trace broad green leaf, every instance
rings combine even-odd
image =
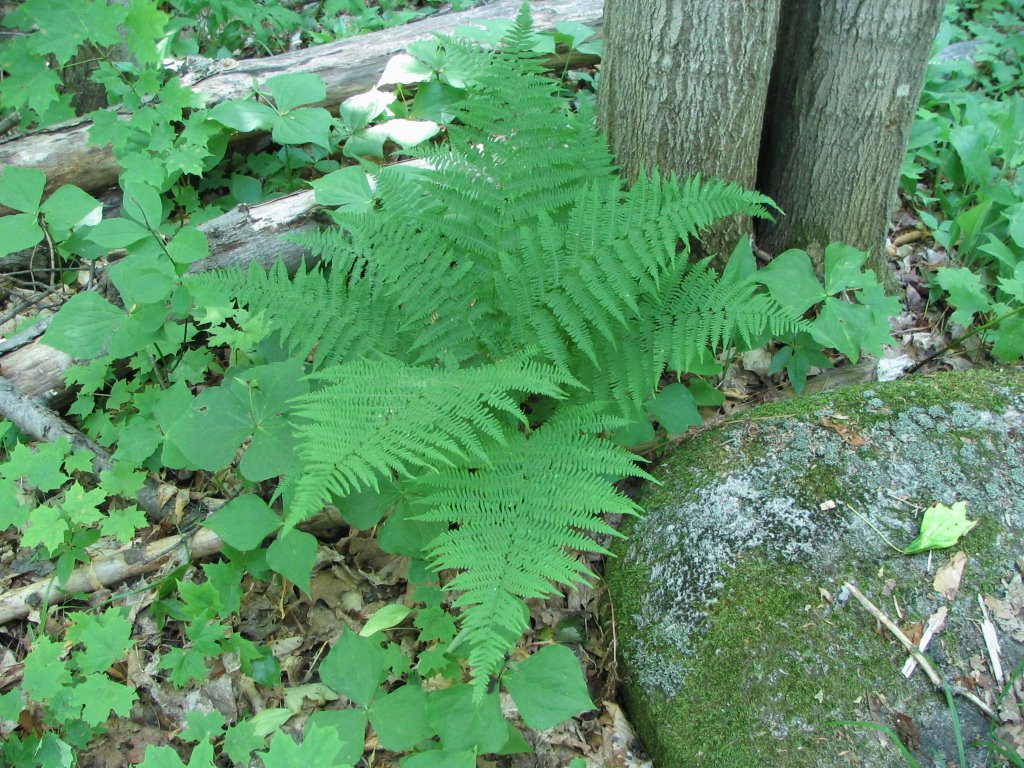
[[[737,243],[727,261],[722,273],[722,280],[724,284],[734,285],[755,277],[757,270],[756,260],[753,253],[750,235],[744,235]]]
[[[184,265],[209,257],[209,246],[206,234],[194,226],[186,226],[177,232],[167,247],[168,253],[175,264]]]
[[[41,208],[48,225],[57,232],[68,232],[80,226],[97,225],[102,219],[102,203],[74,185],[63,185],[49,196]]]
[[[282,524],[281,518],[271,510],[263,499],[253,494],[242,494],[224,505],[206,520],[203,525],[216,533],[228,546],[241,551],[247,551],[257,548],[267,536],[280,528]]]
[[[771,262],[756,273],[756,281],[766,285],[771,295],[781,304],[795,314],[801,315],[810,307],[824,300],[828,295],[821,286],[816,276],[810,259],[806,252],[796,249],[791,249],[776,256]]]
[[[309,594],[311,573],[316,561],[317,540],[313,535],[296,529],[289,529],[280,534],[267,549],[266,562],[269,567],[302,589],[303,593]]]
[[[992,175],[992,164],[993,160],[989,150],[987,134],[972,126],[957,126],[951,130],[949,139],[961,161],[966,177],[966,182],[985,186]]]
[[[339,108],[339,115],[344,125],[350,133],[355,133],[369,125],[372,120],[378,116],[395,100],[396,96],[392,93],[387,93],[373,89],[367,92],[355,95],[345,100]]]
[[[157,229],[163,219],[163,207],[159,193],[150,185],[138,183],[130,183],[125,185],[123,200],[123,215],[151,230]]]
[[[130,254],[107,269],[112,281],[117,288],[126,307],[130,308],[140,305],[164,303],[171,293],[177,279],[177,275],[172,264],[162,255],[150,252]]]
[[[951,507],[940,504],[933,505],[925,511],[918,536],[902,551],[908,555],[930,550],[947,548],[956,544],[959,539],[975,527],[979,521],[968,521],[966,511],[966,502],[954,502]]]
[[[37,220],[36,215],[24,213],[5,216],[0,219],[0,257],[33,247],[44,240],[44,233]]]
[[[360,166],[350,166],[331,173],[310,183],[314,190],[317,203],[327,206],[337,206],[343,210],[355,213],[363,213],[372,210],[374,203],[374,196],[370,186],[367,173]]]
[[[831,243],[826,247],[824,255],[825,289],[827,294],[834,295],[842,291],[863,287],[877,281],[876,275],[863,272],[863,266],[868,256],[867,252],[857,250],[851,246],[841,243]]]
[[[227,127],[243,133],[258,131],[269,131],[278,119],[278,113],[271,107],[265,104],[250,100],[243,101],[227,101],[216,105],[208,112],[208,118],[222,124]]]
[[[644,405],[647,410],[658,421],[668,434],[672,435],[684,433],[690,426],[696,426],[702,423],[695,399],[687,387],[678,383],[673,383],[666,386],[651,400]]]
[[[384,145],[388,139],[388,131],[386,123],[368,127],[355,133],[344,143],[343,155],[354,159],[367,158],[382,158],[384,154]]]
[[[120,218],[109,218],[101,221],[90,229],[86,236],[88,240],[108,249],[124,248],[153,235],[145,226],[134,221]]]
[[[133,690],[110,679],[106,674],[94,673],[86,676],[85,680],[76,684],[69,698],[72,703],[82,706],[81,719],[90,726],[95,728],[103,724],[112,714],[127,717],[137,696]]]
[[[292,145],[311,143],[329,150],[329,131],[334,119],[327,110],[320,108],[299,108],[282,115],[274,122],[271,133],[273,140],[281,144]]]
[[[298,74],[285,74],[272,77],[265,82],[264,86],[274,99],[277,109],[283,113],[291,110],[298,106],[326,101],[326,85],[324,81],[319,75],[311,73],[300,73]]]
[[[428,120],[444,124],[450,123],[456,117],[456,105],[466,99],[466,91],[437,80],[432,80],[419,86],[410,112],[411,117],[424,120]]]
[[[347,697],[361,707],[368,707],[380,685],[386,678],[390,667],[388,655],[376,639],[361,637],[346,627],[342,631],[331,650],[320,664],[319,673],[321,680],[333,690]]]
[[[688,382],[687,387],[693,397],[694,401],[698,406],[715,407],[725,402],[725,396],[717,389],[702,379],[694,378]]]
[[[474,688],[469,685],[457,685],[451,688],[430,693],[428,704],[428,720],[440,739],[444,749],[458,752],[465,750],[488,753],[500,750],[508,740],[508,731],[497,693],[485,694],[478,702],[474,698]]]
[[[1005,209],[1003,213],[1008,222],[1008,232],[1014,243],[1020,248],[1024,248],[1024,202],[1020,202]]]
[[[195,467],[212,472],[223,469],[231,464],[241,444],[252,432],[252,419],[247,402],[243,401],[227,386],[206,388],[196,399],[187,413],[171,427],[167,435],[168,442],[173,443]]]
[[[34,215],[38,212],[46,180],[46,174],[37,169],[9,165],[3,169],[3,173],[0,177],[0,204],[21,212]]]
[[[640,418],[614,431],[611,436],[612,441],[619,445],[628,447],[642,445],[656,439],[656,431],[648,418]]]
[[[368,710],[369,719],[383,748],[397,752],[408,751],[434,734],[428,721],[426,712],[427,696],[418,684],[406,684],[389,693],[376,697]]]
[[[127,315],[94,292],[83,292],[72,297],[51,320],[50,324],[42,338],[43,342],[66,353],[79,360],[86,360],[104,354],[112,337],[123,329],[127,321]]]
[[[382,607],[368,619],[359,633],[362,637],[368,637],[387,629],[397,626],[408,616],[411,611],[409,607],[399,603],[392,603]]]
[[[337,733],[343,745],[337,756],[338,761],[347,764],[355,764],[362,758],[367,720],[366,712],[362,709],[355,708],[342,710],[320,710],[313,713],[307,722],[306,728],[316,727],[323,729],[332,729]]]
[[[399,493],[397,484],[391,481],[381,483],[379,490],[369,488],[352,494],[337,502],[343,517],[350,526],[362,530],[370,530],[400,501],[401,497]]]
[[[594,706],[590,699],[579,661],[568,647],[560,645],[550,645],[542,648],[520,664],[507,676],[505,683],[525,723],[531,728],[538,730],[547,730],[584,711],[592,710]]]
[[[949,300],[957,308],[950,319],[965,328],[973,322],[975,313],[986,313],[992,309],[992,302],[990,296],[979,275],[966,268],[942,268],[936,274],[936,281],[949,295]]]
[[[434,70],[407,53],[400,53],[390,58],[376,86],[397,84],[408,85],[428,80],[433,76]]]
[[[387,128],[388,138],[404,149],[419,145],[436,135],[441,127],[435,122],[419,120],[393,119],[386,122],[383,127]]]
[[[159,65],[161,57],[157,44],[167,33],[167,24],[170,16],[159,9],[159,4],[154,0],[134,0],[129,3],[124,25],[131,33],[124,36],[123,41],[139,62],[144,64]]]
[[[476,768],[477,764],[476,754],[470,751],[432,750],[430,751],[416,753],[403,758],[400,762],[400,768]]]

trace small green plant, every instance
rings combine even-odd
[[[825,285],[818,281],[804,252],[790,251],[770,269],[758,269],[748,240],[739,243],[721,275],[706,260],[691,261],[690,243],[705,227],[735,212],[768,217],[771,201],[723,182],[649,177],[626,190],[584,99],[576,109],[537,58],[560,43],[584,46],[591,32],[573,26],[539,38],[524,11],[516,22],[479,33],[484,44],[451,39],[420,44],[389,67],[377,89],[345,102],[337,120],[320,107],[324,85],[316,76],[285,76],[254,85],[254,98],[220,104],[208,111],[175,82],[132,71],[107,82],[134,114],[123,137],[100,118],[97,140],[111,139],[124,167],[122,215],[77,223],[62,242],[82,243],[77,256],[121,255],[108,269],[112,293],[80,292],[52,320],[43,340],[83,361],[67,377],[79,390],[69,413],[98,444],[112,447],[116,468],[96,484],[84,479],[86,457],[57,448],[12,447],[2,471],[14,503],[4,520],[65,575],[99,535],[129,536],[140,523],[126,503],[143,471],[195,470],[231,500],[203,522],[225,542],[224,561],[168,575],[150,612],[164,626],[178,629],[180,641],[161,648],[154,669],[179,688],[208,676],[210,659],[236,654],[242,673],[264,687],[281,682],[276,660],[236,628],[244,578],[279,581],[309,593],[318,541],[298,526],[331,503],[355,529],[376,529],[383,550],[410,558],[411,598],[378,611],[359,634],[345,631],[319,665],[315,697],[346,697],[352,708],[314,714],[300,742],[280,730],[306,696],[301,688],[286,692],[286,705],[234,723],[196,713],[183,736],[196,768],[224,759],[282,767],[331,755],[339,765],[358,763],[368,723],[384,748],[405,753],[404,768],[473,765],[477,756],[525,750],[524,738],[503,718],[497,697],[504,686],[528,727],[547,728],[592,706],[576,658],[568,648],[547,644],[531,656],[517,646],[530,621],[526,600],[546,597],[591,577],[577,553],[604,551],[597,537],[616,535],[602,515],[638,511],[613,483],[626,476],[645,476],[628,448],[699,423],[699,406],[720,404],[723,396],[701,378],[720,372],[724,354],[756,348],[777,337],[792,340],[786,365],[796,383],[827,346],[854,358],[889,339],[884,317],[893,309],[857,252],[835,244],[826,251]],[[200,212],[195,175],[239,196],[274,194],[266,185],[248,189],[218,163],[230,131],[269,130],[287,186],[328,171],[310,183],[338,226],[302,239],[321,260],[314,266],[187,276],[188,265],[209,255],[207,240],[197,227],[168,221],[176,206]],[[39,188],[14,224],[25,241],[50,225],[39,176],[5,172],[0,189]],[[391,143],[420,161],[412,166],[336,168],[339,154],[381,157]],[[51,707],[51,697],[37,690],[2,699],[5,720],[19,706]],[[161,746],[146,753],[149,768],[184,764],[176,751]],[[86,685],[88,671],[71,663],[68,686]],[[415,632],[413,643],[385,642],[383,632]],[[42,749],[43,739],[24,734],[25,750]],[[141,147],[145,124],[159,140]]]
[[[950,320],[982,338],[1000,361],[1009,362],[1024,356],[1024,180],[1019,170],[1024,162],[1024,95],[1024,50],[1021,17],[1024,6],[1018,0],[1008,3],[950,3],[936,45],[937,55],[930,66],[903,173],[903,188],[938,244],[961,266],[941,267],[933,276],[934,291],[956,310]],[[950,45],[961,45],[960,53],[948,51]]]

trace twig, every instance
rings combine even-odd
[[[1001,687],[1004,683],[1004,676],[1000,658],[1000,648],[995,628],[989,617],[986,607],[980,594],[976,597],[982,612],[983,620],[981,626],[983,638],[985,643],[990,665],[997,685]]]
[[[3,340],[0,344],[0,356],[21,348],[31,343],[44,333],[49,324],[49,319],[45,319],[33,325],[24,331],[11,338]]]
[[[21,121],[21,114],[17,111],[13,111],[0,121],[0,137],[18,125]]]
[[[124,548],[75,569],[64,586],[59,588],[52,576],[22,587],[0,594],[0,624],[26,617],[35,609],[43,605],[56,605],[79,594],[89,593],[155,570],[164,565],[177,550],[183,553],[182,562],[211,556],[218,553],[224,544],[211,530],[201,527],[193,531],[161,539],[144,546],[132,546]],[[296,527],[325,539],[336,538],[339,526],[335,510],[329,508]]]
[[[938,610],[929,617],[924,630],[918,648],[922,653],[926,650],[932,638],[944,627],[948,611],[947,606],[941,606]],[[904,676],[909,679],[917,667],[917,660],[912,657],[907,659],[901,671]]]
[[[941,677],[926,656],[918,650],[901,629],[884,614],[851,583],[846,583],[845,586],[869,613],[885,626],[918,662],[936,688],[941,690],[946,687]],[[965,698],[973,703],[990,717],[996,720],[996,713],[983,701],[975,695],[958,686],[951,688],[953,692]]]
[[[6,378],[0,377],[0,416],[11,422],[22,432],[38,440],[52,442],[65,437],[76,450],[87,450],[93,453],[92,468],[95,473],[113,470],[114,463],[110,454],[102,447],[60,418],[54,412],[31,397],[24,395]],[[158,522],[169,516],[167,504],[178,496],[178,488],[156,481],[147,475],[143,486],[137,493],[135,499],[140,509],[144,510],[151,521]],[[204,500],[197,504],[209,510],[209,506]]]
[[[915,373],[925,365],[949,351],[961,349],[964,341],[974,336],[997,326],[1007,319],[1024,311],[1024,304],[967,332],[950,341],[947,345],[938,349],[919,361],[906,372],[903,376],[909,376]]]

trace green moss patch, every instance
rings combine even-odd
[[[681,766],[735,766],[904,765],[901,756],[874,733],[829,725],[832,721],[908,716],[923,733],[917,753],[923,761],[956,759],[946,705],[919,673],[909,682],[898,673],[905,655],[893,639],[876,633],[874,620],[856,602],[846,599],[842,585],[849,580],[895,619],[898,605],[905,625],[924,620],[943,604],[950,610],[946,629],[930,650],[951,674],[959,674],[984,647],[976,626],[977,594],[997,591],[1024,547],[1024,375],[1012,370],[972,372],[847,390],[788,403],[753,410],[743,423],[724,426],[692,440],[657,469],[661,486],[653,486],[640,498],[647,517],[629,525],[629,539],[620,543],[606,573],[615,608],[626,704],[658,768]],[[963,500],[981,524],[960,543],[969,560],[960,597],[950,604],[931,587],[935,571],[954,551],[907,557],[888,548],[880,534],[902,547],[913,539],[924,506]],[[985,736],[988,724],[968,708],[958,707],[968,738]],[[1004,643],[1004,665],[1024,657],[1020,643]]]

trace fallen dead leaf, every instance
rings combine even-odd
[[[967,563],[967,555],[962,551],[958,551],[943,565],[938,568],[933,583],[933,588],[947,600],[952,602],[958,594],[964,570]]]
[[[855,447],[862,446],[867,444],[867,440],[848,424],[843,422],[847,419],[845,416],[836,415],[829,417],[830,416],[822,417],[819,423],[826,428],[836,432],[843,440],[847,444]]]

